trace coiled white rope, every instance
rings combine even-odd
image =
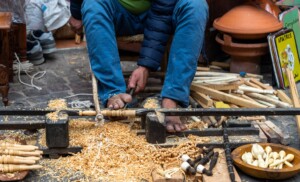
[[[36,85],[33,83],[35,79],[39,79],[43,77],[46,73],[46,71],[39,71],[32,75],[31,76],[28,72],[30,69],[23,67],[23,65],[20,60],[17,54],[15,52],[14,54],[17,60],[18,64],[18,79],[21,84],[31,87],[35,88],[39,90],[43,90],[41,89],[43,88]],[[21,80],[21,71],[22,69],[25,73],[30,79],[30,84],[26,83]]]

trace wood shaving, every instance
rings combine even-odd
[[[55,171],[59,171],[61,176],[66,175],[72,176],[76,172],[80,171],[92,181],[138,181],[145,180],[152,181],[151,171],[161,165],[174,164],[179,167],[181,162],[180,157],[183,154],[187,154],[195,158],[199,153],[199,148],[196,147],[196,142],[190,141],[184,142],[176,147],[170,148],[160,148],[146,142],[144,136],[137,136],[134,132],[130,130],[127,124],[116,122],[105,123],[102,127],[95,127],[95,124],[82,119],[78,119],[74,120],[71,120],[69,126],[70,146],[82,146],[83,148],[82,152],[67,157],[63,157],[57,160],[47,160],[48,165],[55,166]],[[45,136],[43,136],[41,140],[45,140]],[[45,166],[46,170],[50,170],[51,166],[47,169]]]
[[[153,98],[149,98],[144,102],[146,103],[142,106],[145,108],[151,109],[152,107],[152,109],[156,108],[160,108],[160,106],[157,99]]]
[[[48,104],[48,108],[46,109],[56,110],[55,112],[49,113],[45,116],[49,119],[53,121],[58,121],[59,117],[58,115],[59,111],[66,109],[67,109],[67,104],[65,99],[56,99],[54,100],[50,100]]]

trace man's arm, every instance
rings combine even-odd
[[[81,20],[82,17],[81,12],[81,5],[83,1],[84,0],[71,0],[70,3],[70,9],[72,17],[78,20]]]
[[[140,53],[140,58],[137,65],[148,68],[152,70],[156,70],[159,68],[165,49],[167,43],[171,33],[173,32],[172,21],[172,16],[174,8],[176,4],[177,0],[153,0],[146,22],[144,33],[144,39]]]

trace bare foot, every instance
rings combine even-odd
[[[126,103],[128,103],[132,101],[132,99],[131,95],[124,93],[120,93],[122,94],[118,94],[114,96],[109,99],[108,98],[107,106],[108,108],[118,110],[116,109],[120,109],[124,107]]]
[[[166,116],[165,118],[166,124],[166,128],[168,132],[180,132],[186,130],[187,128],[181,121],[179,116]],[[167,108],[171,109],[172,108],[177,108],[177,104],[174,100],[166,98],[165,97],[162,101],[162,106],[163,108]]]

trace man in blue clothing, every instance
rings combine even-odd
[[[144,34],[144,39],[140,53],[140,58],[137,62],[138,66],[131,75],[128,82],[128,88],[136,88],[136,92],[142,91],[146,85],[149,72],[158,70],[168,41],[172,33],[173,36],[168,63],[167,72],[161,94],[163,108],[175,108],[179,105],[186,108],[189,104],[189,92],[190,86],[197,68],[197,62],[202,48],[206,24],[208,17],[208,7],[205,0],[71,0],[71,10],[72,16],[69,22],[75,31],[80,31],[82,25],[84,25],[92,71],[99,81],[99,91],[100,99],[103,105],[113,109],[119,109],[132,100],[131,96],[126,93],[126,84],[122,73],[116,40],[116,36]],[[181,122],[179,117],[175,116],[169,116],[165,117],[166,125],[167,132],[179,132],[185,130],[186,126]]]

